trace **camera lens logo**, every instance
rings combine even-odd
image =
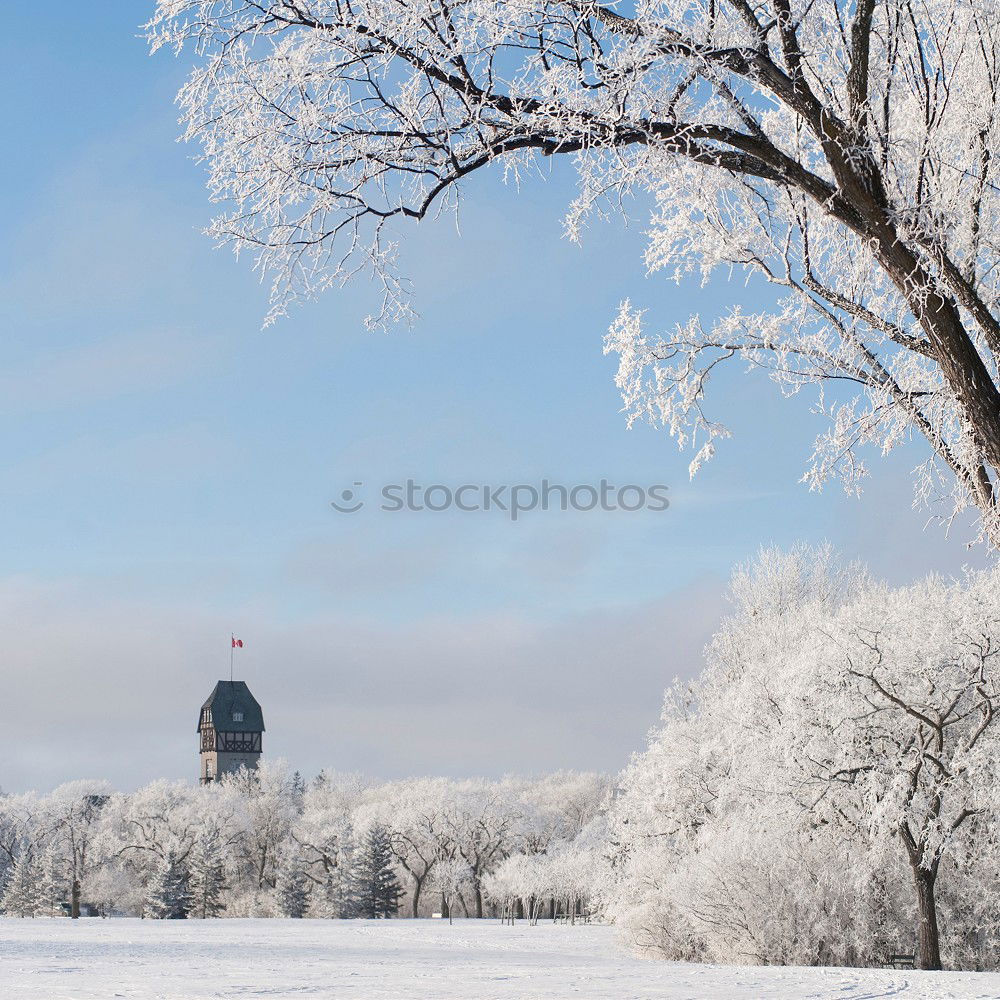
[[[340,503],[336,500],[331,501],[331,506],[341,513],[354,513],[362,509],[364,505],[364,501],[360,499],[355,489],[344,489],[340,496]],[[352,485],[360,490],[364,483],[356,482]]]

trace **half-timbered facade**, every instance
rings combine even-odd
[[[198,726],[200,754],[200,782],[206,783],[218,780],[222,775],[238,771],[242,767],[256,769],[262,750],[262,735],[265,730],[261,708],[244,681],[220,681],[201,708]]]

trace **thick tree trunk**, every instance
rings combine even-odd
[[[422,880],[420,879],[414,878],[414,888],[411,903],[411,916],[416,919],[418,915],[421,890],[422,888]]]
[[[482,919],[484,915],[483,895],[480,885],[477,880],[475,887],[475,904],[476,918]]]
[[[80,918],[80,900],[81,888],[79,880],[74,877],[71,887],[71,918],[76,919]]]
[[[904,298],[927,337],[936,360],[991,469],[1000,469],[1000,391],[963,321],[954,290],[946,291],[932,277],[914,249],[907,246],[896,225],[881,171],[872,157],[853,158],[845,153],[853,145],[850,135],[830,136],[823,145],[842,194],[862,221],[855,229],[861,237],[870,240],[877,259]],[[972,487],[973,498],[979,508],[991,514],[995,499],[988,473],[984,473]],[[993,350],[997,351],[995,318],[982,309],[979,316],[980,326],[985,321],[989,328],[982,331]],[[974,289],[968,289],[965,305],[974,307]]]
[[[917,967],[924,970],[942,970],[940,951],[940,945],[935,896],[936,869],[932,871],[919,866],[913,866],[913,872],[918,904]]]
[[[894,225],[881,174],[873,161],[861,167],[843,155],[838,143],[828,144],[827,153],[844,196],[864,222],[855,228],[861,237],[871,240],[879,263],[902,294],[924,332],[941,371],[958,402],[961,414],[981,450],[986,465],[969,467],[964,485],[983,516],[983,525],[994,544],[1000,546],[1000,526],[997,522],[996,494],[989,470],[1000,470],[1000,391],[966,327],[953,293],[939,291],[940,285],[934,281],[914,250],[907,246]],[[995,319],[982,311],[979,320],[990,328],[983,331],[994,353],[998,350]],[[965,301],[967,308],[976,304]]]
[[[986,465],[969,469],[969,479],[965,484],[973,501],[983,515],[983,525],[992,542],[1000,547],[1000,527],[997,523],[996,496],[989,469],[1000,470],[1000,391],[964,325],[957,303],[934,290],[931,277],[921,265],[915,254],[901,242],[894,230],[884,222],[878,221],[880,249],[876,252],[880,263],[904,297],[925,333],[944,378],[955,395],[963,418],[981,449]]]

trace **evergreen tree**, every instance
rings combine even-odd
[[[9,915],[21,917],[35,917],[41,906],[38,885],[38,867],[28,852],[24,851],[16,859],[4,893],[2,902],[3,910]]]
[[[388,918],[396,915],[402,890],[395,873],[388,832],[383,826],[374,826],[369,831],[360,849],[356,854],[353,875],[353,894],[356,916],[372,919],[377,918]]]
[[[47,916],[55,916],[64,897],[63,861],[51,845],[46,850],[42,856],[38,868],[37,894],[40,912]]]
[[[158,919],[183,919],[187,917],[190,907],[190,893],[188,872],[174,849],[170,849],[162,858],[147,889],[147,902],[150,915]]]
[[[13,862],[4,858],[5,862],[0,870],[0,914],[7,913],[4,903],[4,899],[13,876],[14,872]]]
[[[189,864],[190,911],[192,915],[203,919],[217,917],[225,910],[223,895],[226,886],[225,871],[221,847],[217,831],[212,831],[199,838],[192,851]]]
[[[300,859],[295,856],[290,856],[283,861],[278,870],[275,892],[275,897],[278,910],[284,918],[302,918],[305,914],[308,903],[307,881]]]
[[[323,886],[310,906],[310,915],[327,919],[348,918],[355,915],[355,902],[352,896],[352,881],[349,871],[342,866],[334,866],[327,872]]]

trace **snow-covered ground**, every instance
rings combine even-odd
[[[11,1000],[108,1000],[113,997],[190,1000],[212,998],[357,998],[361,1000],[554,1000],[588,998],[687,1000],[873,1000],[877,998],[995,998],[1000,996],[1000,974],[894,972],[799,968],[730,968],[644,961],[624,956],[616,946],[613,929],[601,926],[502,926],[492,921],[408,921],[232,920],[184,921],[0,919],[0,997]]]

